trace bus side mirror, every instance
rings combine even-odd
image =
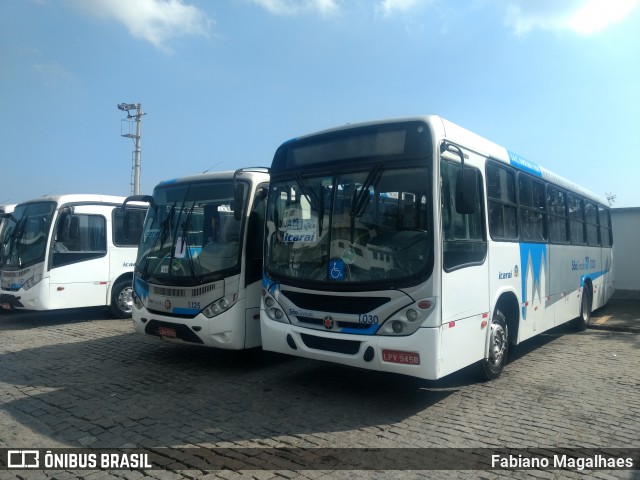
[[[478,199],[478,174],[477,170],[463,167],[459,172],[458,170],[456,185],[456,211],[460,214],[471,214],[475,213]]]
[[[268,195],[268,190],[266,187],[262,187],[257,190],[255,197],[256,200],[261,200],[265,199]]]
[[[236,184],[234,195],[234,199],[233,212],[235,220],[240,221],[242,217],[242,213],[244,208],[244,188],[241,184]]]
[[[250,213],[248,218],[247,239],[247,257],[251,260],[262,260],[262,250],[263,246],[261,241],[259,240],[262,236],[260,233],[259,229],[265,226],[260,224],[260,216],[256,211]]]
[[[150,204],[155,210],[156,208],[155,202],[152,196],[148,195],[131,195],[126,198],[121,206],[121,210],[123,214],[126,212],[126,204],[133,201],[140,202],[145,202]]]

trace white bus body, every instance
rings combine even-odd
[[[260,346],[259,317],[265,206],[269,177],[265,169],[242,169],[235,172],[208,173],[162,182],[155,187],[141,238],[135,272],[133,322],[137,332],[176,342],[235,350]]]
[[[9,217],[0,249],[0,305],[5,309],[48,310],[108,305],[116,316],[125,318],[131,315],[132,273],[146,206],[140,205],[130,209],[129,215],[125,219],[120,210],[124,197],[89,194],[74,194],[57,196],[46,196],[18,204]]]
[[[267,210],[261,326],[263,349],[363,368],[437,379],[477,362],[486,379],[497,378],[505,364],[509,347],[577,317],[582,325],[588,324],[592,310],[603,306],[614,292],[610,214],[603,199],[477,135],[434,115],[339,127],[285,142],[276,152],[270,172],[271,178]]]

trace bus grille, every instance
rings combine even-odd
[[[361,314],[369,312],[389,302],[391,299],[387,297],[377,297],[318,295],[284,290],[280,293],[300,308],[325,312],[352,314]]]
[[[152,293],[163,296],[172,297],[197,297],[209,292],[215,289],[215,284],[212,283],[207,285],[202,286],[191,289],[185,288],[182,289],[157,286],[152,286]]]
[[[152,292],[157,295],[175,297],[185,297],[187,290],[183,289],[169,288],[165,287],[153,286],[152,288]]]
[[[176,337],[186,342],[201,344],[205,343],[186,325],[160,321],[156,320],[150,320],[145,328],[145,333],[151,335],[160,336],[158,327],[162,326],[174,329],[176,333]]]
[[[211,283],[211,284],[206,285],[192,289],[191,292],[191,297],[197,297],[209,292],[210,291],[215,289],[215,284]]]
[[[358,329],[367,330],[371,328],[372,324],[364,324],[352,322],[338,321],[336,323],[336,327],[343,328]],[[296,316],[296,319],[302,324],[316,325],[317,326],[324,327],[324,320],[319,318],[306,317]]]
[[[301,339],[307,347],[313,349],[353,355],[357,354],[360,348],[360,342],[351,340],[339,340],[321,337],[305,334],[301,334]]]

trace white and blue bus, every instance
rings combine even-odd
[[[475,363],[487,379],[499,377],[505,365],[509,347],[573,319],[583,326],[589,323],[592,311],[604,305],[613,293],[612,250],[613,240],[609,210],[602,198],[479,136],[435,115],[349,125],[290,140],[278,147],[273,160],[267,210],[261,324],[263,349],[363,368],[437,379]]]
[[[90,194],[71,194],[73,195],[46,196],[20,203],[12,211],[1,214],[6,224],[0,247],[0,306],[6,310],[49,310],[101,306],[109,306],[116,317],[125,318],[131,315],[132,272],[146,208],[142,203],[131,207],[125,217],[120,210],[125,197]]]
[[[247,168],[234,171],[200,174],[162,182],[155,187],[152,196],[133,196],[127,200],[147,200],[150,205],[141,237],[135,269],[133,322],[136,332],[175,342],[236,350],[260,346],[260,325],[259,318],[265,211],[269,177],[266,168]]]

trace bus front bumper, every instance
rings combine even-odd
[[[240,300],[228,310],[213,318],[209,318],[201,313],[192,318],[182,318],[150,312],[146,308],[140,309],[134,308],[132,315],[133,324],[137,333],[157,337],[163,340],[179,343],[204,346],[223,349],[238,350],[245,348],[245,315],[244,301]]]
[[[8,294],[2,293],[0,296],[0,308],[7,310],[14,310],[18,308],[24,308],[24,305],[20,301],[21,297],[12,294]]]
[[[261,314],[261,325],[262,347],[266,350],[318,360],[326,361],[354,367],[396,373],[434,380],[438,378],[438,365],[440,338],[440,328],[419,328],[413,335],[396,337],[388,336],[341,334],[312,329],[303,328],[275,321],[269,318],[262,309]]]

